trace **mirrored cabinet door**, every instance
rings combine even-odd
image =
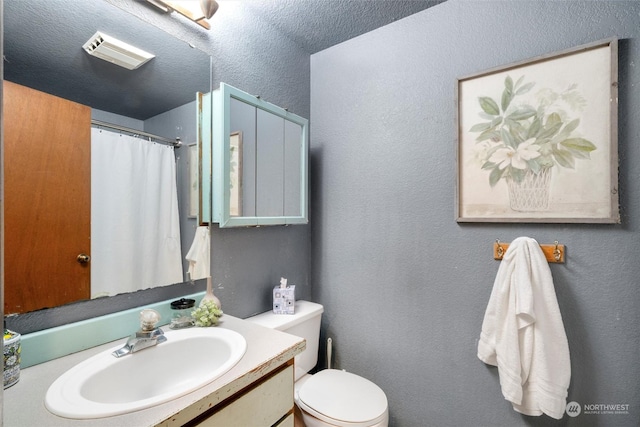
[[[211,222],[212,172],[211,134],[212,130],[212,93],[199,93],[198,91],[197,96],[197,169],[198,202],[197,219],[199,225],[206,225]]]
[[[229,193],[230,201],[230,207],[229,216],[234,217],[244,216],[251,217],[256,217],[256,186],[247,184],[256,182],[256,167],[250,167],[256,164],[256,107],[231,97],[229,105],[229,120],[230,124],[229,143],[229,149],[230,161],[229,165],[230,183]]]
[[[220,88],[212,92],[213,125],[212,140],[212,183],[213,195],[212,202],[213,222],[218,222],[221,227],[297,224],[306,224],[308,220],[308,121],[283,109],[221,82]]]
[[[256,167],[256,216],[265,217],[271,217],[284,216],[284,119],[264,110],[256,109],[256,122],[257,139],[256,148],[257,152]]]
[[[301,166],[300,159],[304,158],[306,163],[306,157],[307,153],[302,151],[304,145],[300,143],[305,137],[306,128],[300,124],[292,121],[285,120],[284,125],[284,161],[283,165],[284,173],[284,202],[284,217],[297,217],[306,216],[306,212],[303,212],[303,202],[307,203],[303,198],[303,182],[306,186],[307,179],[302,174],[304,170],[306,174],[306,164],[304,169],[299,166]]]

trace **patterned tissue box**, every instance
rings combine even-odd
[[[279,286],[274,287],[273,292],[273,312],[276,314],[295,314],[295,285],[289,285],[283,288]]]

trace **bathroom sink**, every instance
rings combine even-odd
[[[46,393],[45,404],[49,411],[59,416],[76,419],[98,418],[128,413],[163,403],[191,392],[211,382],[231,369],[245,355],[246,341],[242,335],[232,330],[216,327],[166,330],[166,341],[135,353],[116,358],[110,353],[121,347],[123,343],[87,359],[67,371],[55,380]]]

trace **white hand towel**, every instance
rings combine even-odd
[[[504,397],[511,402],[515,410],[526,415],[547,415],[556,419],[562,418],[565,412],[567,392],[571,375],[569,348],[556,296],[550,269],[543,252],[535,240],[527,237],[519,237],[512,242],[501,262],[485,314],[478,349],[478,357],[484,362],[498,367],[501,387]]]
[[[193,280],[204,278],[210,276],[210,232],[208,227],[204,226],[199,226],[196,230],[193,242],[185,258],[189,262],[189,266],[188,270],[190,279]]]

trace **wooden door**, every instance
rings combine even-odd
[[[90,169],[91,111],[89,107],[5,81],[3,86],[5,199],[5,227],[4,231],[5,247],[5,295],[4,314],[21,313],[47,307],[52,307],[90,297],[90,263],[80,263],[77,258],[81,254],[90,255],[90,196],[91,186]]]

